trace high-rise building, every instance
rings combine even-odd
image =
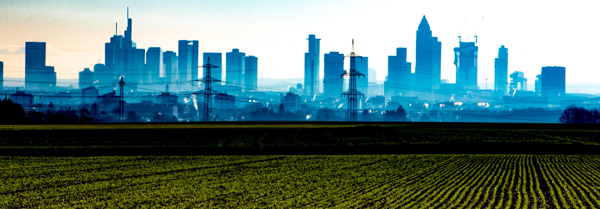
[[[415,85],[419,92],[432,92],[433,89],[439,89],[441,77],[441,42],[437,38],[432,36],[432,32],[425,16],[424,15],[418,27],[416,38],[416,56],[415,71],[417,83]]]
[[[38,89],[48,90],[46,89],[48,88],[52,88],[57,86],[57,78],[54,66],[47,66],[43,69],[45,70],[39,74],[41,75],[40,81],[38,84]]]
[[[309,48],[308,53],[305,53],[305,62],[304,67],[305,65],[304,78],[304,93],[310,95],[319,94],[319,88],[320,84],[319,80],[320,54],[320,40],[322,39],[317,39],[314,34],[310,34],[308,39],[309,41]]]
[[[3,91],[3,79],[4,81],[3,72],[3,63],[4,62],[0,61],[0,92]]]
[[[165,77],[166,82],[164,83],[168,84],[172,84],[171,85],[177,82],[178,75],[177,68],[178,59],[176,53],[172,51],[167,51],[163,53],[164,74],[165,75],[161,75],[161,77]]]
[[[244,75],[245,77],[244,82],[245,80],[244,88],[245,86],[245,91],[256,91],[257,89],[258,74],[257,71],[257,57],[253,56],[249,56],[245,57],[245,71]]]
[[[83,89],[93,85],[95,79],[94,76],[94,72],[90,71],[90,69],[88,68],[84,68],[84,71],[79,72],[79,89]]]
[[[502,94],[506,94],[508,91],[507,87],[508,69],[507,70],[508,64],[508,49],[503,46],[505,45],[503,45],[499,48],[498,53],[498,58],[495,59],[495,73],[494,82],[495,86],[494,90],[498,92],[502,92]]]
[[[542,77],[541,84],[541,90],[542,96],[547,97],[550,99],[554,99],[558,97],[565,96],[566,84],[565,86],[566,80],[566,68],[557,66],[548,66],[546,67],[542,67],[542,71],[541,76]]]
[[[46,42],[26,42],[25,51],[25,88],[29,90],[38,90],[41,79],[44,75],[40,75],[46,70]]]
[[[99,85],[104,86],[111,86],[116,84],[121,76],[125,76],[128,81],[128,85],[136,85],[144,82],[145,54],[146,53],[144,49],[137,49],[136,44],[132,39],[132,20],[129,16],[129,10],[127,13],[127,28],[124,32],[124,36],[115,34],[114,36],[110,38],[110,42],[105,44],[105,60],[104,73],[99,76]]]
[[[346,72],[344,69],[344,54],[340,54],[339,52],[331,52],[324,55],[324,69],[323,90],[323,94],[327,96],[334,97],[339,97],[344,91],[344,80],[341,74],[345,74]]]
[[[388,74],[386,82],[384,84],[384,94],[386,98],[390,98],[394,96],[402,96],[407,97],[413,85],[411,81],[412,81],[411,63],[407,61],[407,48],[397,48],[395,56],[388,56]]]
[[[146,55],[147,60],[143,78],[143,83],[146,84],[162,84],[163,83],[159,83],[160,74],[164,67],[163,60],[163,53],[160,47],[149,47],[147,52]]]
[[[223,68],[222,63],[222,53],[216,53],[206,52],[204,53],[203,54],[203,65],[207,65],[208,58],[210,58],[210,64],[216,66],[218,66],[218,68],[211,68],[211,77],[219,80],[223,80],[222,75]],[[206,77],[206,70],[207,69],[203,68],[202,77]],[[216,82],[215,85],[217,85],[221,84],[220,82]]]
[[[139,84],[146,83],[145,79],[147,79],[144,75],[146,64],[146,50],[144,49],[133,48],[129,54],[131,54],[133,58],[131,67],[129,71],[125,75],[128,79],[128,85],[132,85],[135,83]]]
[[[356,57],[356,70],[361,73],[365,75],[365,77],[357,77],[357,88],[361,93],[365,94],[365,99],[368,95],[368,87],[369,89],[368,82],[369,78],[368,69],[368,57],[364,56],[360,57]]]
[[[198,41],[196,40],[191,41],[185,40],[180,40],[178,44],[178,75],[179,78],[177,82],[179,86],[180,91],[190,90],[193,88],[189,85],[189,81],[198,79],[198,60],[199,56],[198,51]]]
[[[245,53],[240,52],[239,49],[233,49],[232,52],[227,52],[226,55],[226,80],[228,84],[233,85],[243,85],[245,62]]]
[[[464,89],[478,89],[477,80],[477,67],[478,47],[476,46],[476,42],[464,42],[460,41],[459,47],[454,48],[455,57],[454,63],[456,67],[456,84]]]

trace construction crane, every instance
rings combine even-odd
[[[211,76],[211,68],[219,68],[219,66],[214,65],[210,64],[210,58],[207,59],[207,64],[202,66],[199,66],[199,68],[204,68],[206,69],[204,77],[202,79],[192,80],[190,82],[193,86],[194,82],[199,82],[204,83],[204,89],[191,94],[198,95],[204,95],[204,105],[203,107],[204,111],[204,115],[202,119],[204,121],[210,121],[211,119],[211,114],[212,96],[217,94],[218,92],[212,89],[212,83],[217,82],[221,82],[221,80],[216,79]]]
[[[347,97],[348,103],[346,114],[346,121],[353,122],[357,121],[357,104],[358,98],[363,98],[364,94],[357,90],[357,77],[361,76],[365,79],[365,75],[361,73],[356,70],[356,58],[362,59],[362,56],[357,55],[355,51],[354,44],[354,38],[352,41],[352,52],[348,55],[344,57],[350,57],[350,71],[341,75],[341,77],[345,76],[349,76],[349,87],[347,91],[341,94],[342,97]]]

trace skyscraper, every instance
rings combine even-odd
[[[344,91],[344,80],[342,74],[347,73],[344,69],[344,54],[340,54],[339,52],[331,52],[324,55],[324,69],[323,90],[323,94],[327,96],[334,97],[339,97]]]
[[[46,66],[44,69],[44,71],[40,73],[40,81],[38,84],[38,89],[42,90],[47,90],[47,88],[51,88],[56,87],[57,83],[57,78],[54,66]]]
[[[189,81],[198,79],[198,60],[199,56],[198,51],[198,41],[196,40],[191,41],[185,40],[180,40],[178,46],[178,70],[179,78],[177,82],[179,86],[179,91],[191,90],[192,88],[188,83]]]
[[[149,47],[147,53],[146,52],[147,61],[145,69],[143,76],[144,84],[159,84],[159,79],[161,71],[163,71],[163,53],[160,47]]]
[[[309,41],[309,48],[308,53],[305,53],[305,57],[304,86],[304,93],[311,95],[318,94],[319,92],[319,85],[320,85],[319,81],[320,53],[320,40],[322,39],[317,39],[314,34],[310,34],[308,39]],[[367,73],[366,71],[363,73]]]
[[[417,82],[415,85],[419,92],[432,92],[433,89],[439,89],[441,78],[441,42],[437,38],[432,36],[432,32],[425,16],[424,15],[418,27],[416,39],[416,56],[415,71]]]
[[[211,68],[211,77],[219,80],[223,80],[222,77],[223,66],[222,65],[222,53],[214,53],[206,52],[204,53],[203,54],[203,65],[207,65],[208,58],[210,58],[210,64],[213,65],[220,67],[218,68]],[[203,68],[202,77],[206,77],[206,69]],[[222,83],[218,82],[213,84],[217,85],[219,85]]]
[[[499,48],[498,53],[498,58],[495,59],[495,73],[494,82],[495,86],[494,90],[498,92],[501,92],[504,96],[508,91],[507,87],[508,71],[507,69],[508,65],[508,49],[503,46],[505,45],[503,45]]]
[[[25,88],[29,90],[39,90],[38,85],[40,82],[43,75],[39,75],[46,70],[46,42],[26,42],[25,51]]]
[[[121,76],[125,76],[128,81],[128,85],[136,85],[144,82],[145,54],[146,53],[144,49],[137,49],[136,44],[132,39],[132,20],[129,16],[129,11],[127,8],[127,28],[124,32],[125,36],[117,35],[117,28],[115,31],[115,35],[110,38],[110,42],[105,44],[105,66],[104,72],[107,74],[100,75],[99,84],[102,86],[111,86],[116,84]]]
[[[565,96],[566,87],[565,82],[566,84],[566,68],[557,66],[548,66],[546,67],[542,67],[542,71],[541,76],[542,77],[541,84],[541,90],[542,96],[547,97],[551,100],[561,96]]]
[[[368,70],[368,57],[364,56],[360,57],[356,57],[356,70],[361,73],[365,75],[365,77],[363,78],[357,78],[357,87],[358,91],[359,91],[367,96],[369,87],[368,84],[369,77]]]
[[[386,98],[390,98],[394,96],[407,96],[410,91],[412,84],[411,79],[412,81],[411,63],[407,61],[407,48],[397,48],[395,56],[388,56],[388,73],[387,80],[384,84],[384,94]]]
[[[172,84],[171,85],[177,82],[178,75],[177,69],[178,65],[177,64],[178,62],[176,53],[172,51],[167,51],[163,53],[164,74],[164,75],[166,82],[164,83],[168,84]]]
[[[454,63],[456,67],[456,84],[464,89],[478,89],[477,82],[477,67],[478,47],[476,46],[476,42],[464,42],[460,41],[459,47],[454,47],[455,57]]]
[[[88,68],[84,68],[84,71],[79,72],[79,89],[83,89],[93,85],[94,81],[94,72],[90,71],[90,69]]]
[[[253,56],[248,56],[246,57],[245,58],[245,74],[244,72],[245,80],[244,78],[245,84],[245,91],[256,91],[257,89],[257,81],[258,77],[257,70],[257,57]]]
[[[239,49],[233,49],[232,52],[227,52],[226,55],[226,80],[228,84],[235,85],[243,85],[245,62],[245,53],[240,52]]]

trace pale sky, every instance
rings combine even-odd
[[[529,83],[533,83],[542,66],[566,66],[566,83],[597,83],[600,76],[600,38],[600,15],[597,1],[404,1],[314,0],[292,1],[271,0],[241,1],[230,0],[208,1],[92,1],[45,0],[25,1],[1,0],[0,5],[0,61],[4,61],[4,77],[24,77],[24,52],[20,49],[28,41],[47,42],[47,65],[55,66],[58,78],[77,78],[82,68],[91,68],[99,60],[104,63],[104,45],[115,32],[115,22],[119,25],[117,34],[122,35],[126,27],[126,7],[130,7],[130,16],[133,20],[133,38],[139,48],[160,47],[164,50],[177,51],[177,40],[199,40],[200,52],[227,52],[234,48],[258,57],[258,73],[265,78],[303,78],[304,53],[308,51],[308,34],[314,34],[321,39],[321,56],[331,51],[338,51],[347,54],[351,51],[351,39],[355,39],[357,53],[369,57],[369,66],[377,71],[377,80],[383,80],[387,73],[387,56],[394,55],[396,47],[408,47],[408,59],[414,66],[416,31],[422,16],[426,15],[434,35],[442,42],[442,78],[455,82],[455,72],[453,48],[458,46],[458,34],[470,41],[474,40],[473,35],[478,34],[479,58],[478,81],[492,84],[494,79],[494,59],[500,46],[505,45],[509,50],[509,74],[515,71],[523,71]]]

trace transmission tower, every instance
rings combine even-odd
[[[348,104],[346,114],[346,120],[352,122],[357,121],[357,104],[358,98],[364,97],[364,94],[357,90],[357,77],[361,76],[365,79],[365,75],[361,73],[356,70],[356,58],[362,59],[362,57],[356,54],[354,48],[354,40],[352,40],[352,52],[346,57],[350,57],[350,71],[341,75],[341,77],[346,76],[350,77],[349,83],[349,87],[347,91],[341,94],[342,97],[348,97]]]
[[[199,68],[205,68],[205,74],[203,78],[201,79],[189,81],[193,84],[195,81],[204,83],[204,89],[196,92],[192,94],[198,95],[199,94],[204,95],[204,106],[203,104],[204,114],[202,120],[206,121],[210,121],[211,119],[210,115],[211,115],[210,111],[211,111],[212,100],[212,96],[217,94],[218,92],[212,89],[212,83],[215,82],[221,82],[221,80],[216,79],[211,76],[211,68],[219,68],[219,66],[214,65],[210,64],[210,58],[207,59],[207,64],[202,66],[199,66]]]
[[[123,79],[123,76],[121,76],[120,79],[119,83],[118,83],[120,91],[119,111],[119,117],[121,122],[124,122],[124,87],[125,83]]]

